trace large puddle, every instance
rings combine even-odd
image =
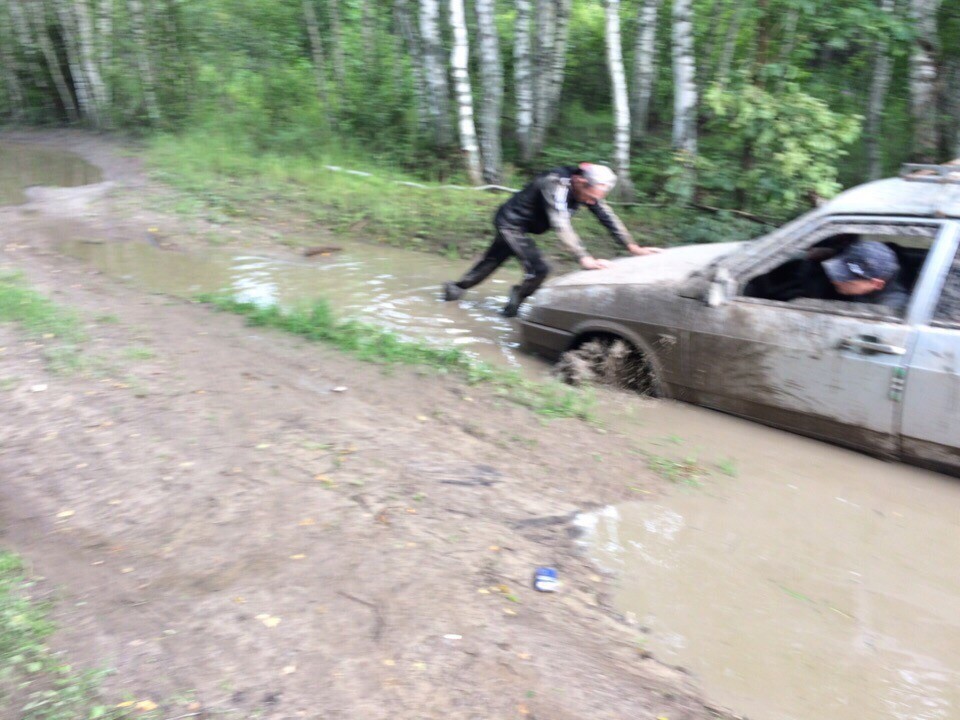
[[[514,324],[499,315],[510,286],[521,270],[509,263],[500,274],[455,303],[443,303],[439,298],[441,282],[458,277],[467,268],[467,261],[455,262],[390,247],[340,243],[341,251],[305,260],[286,260],[257,253],[217,250],[189,254],[161,249],[147,242],[97,243],[77,241],[63,245],[64,252],[148,291],[191,297],[204,292],[228,291],[240,301],[287,305],[323,297],[341,315],[368,319],[408,336],[462,348],[485,360],[544,371],[544,365],[518,352]]]
[[[676,482],[665,496],[626,504],[581,517],[585,544],[595,561],[618,576],[617,606],[636,617],[644,646],[662,661],[688,668],[700,678],[709,697],[756,720],[952,720],[960,717],[960,480],[883,461],[696,408],[655,402],[639,420],[638,438],[652,465]]]
[[[638,472],[648,466],[674,482],[666,494],[581,517],[585,546],[598,563],[618,574],[617,605],[637,618],[644,646],[666,662],[687,667],[699,677],[711,699],[759,720],[948,720],[960,717],[960,572],[955,568],[960,548],[960,480],[878,460],[698,408],[623,395],[603,410],[612,429],[636,438]],[[342,252],[306,260],[285,260],[259,253],[219,250],[190,254],[165,250],[146,242],[104,244],[76,241],[63,246],[67,253],[144,290],[188,297],[201,292],[228,291],[243,300],[287,304],[323,296],[342,314],[368,318],[406,335],[460,346],[485,359],[544,372],[544,365],[517,353],[513,324],[497,314],[519,270],[513,264],[458,303],[439,302],[439,284],[460,274],[467,264],[386,247],[346,244]],[[71,185],[100,180],[83,161],[68,155],[0,145],[0,204],[20,201],[22,188],[31,184]]]
[[[26,202],[25,189],[32,186],[73,187],[97,183],[102,179],[100,170],[75,154],[31,146],[9,143],[0,143],[0,205],[14,205]]]

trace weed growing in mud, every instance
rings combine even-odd
[[[12,553],[0,552],[0,713],[5,717],[16,717],[22,720],[118,720],[129,716],[129,712],[102,704],[98,699],[97,686],[104,673],[78,672],[47,646],[46,641],[54,629],[47,617],[49,609],[29,596],[32,584],[25,578],[21,561]],[[136,716],[148,719],[156,715],[139,712]]]
[[[569,417],[591,420],[592,395],[587,392],[552,382],[548,383],[528,381],[515,371],[502,370],[475,359],[458,349],[437,346],[421,341],[405,339],[395,333],[372,324],[351,319],[339,320],[326,302],[321,300],[289,309],[240,302],[228,297],[207,294],[199,297],[199,301],[212,305],[220,310],[245,316],[251,325],[270,327],[299,335],[313,341],[328,343],[365,361],[376,363],[418,365],[458,374],[472,384],[485,383],[493,387],[498,395],[548,417]]]
[[[706,469],[694,458],[689,458],[681,460],[677,460],[657,455],[648,455],[648,467],[665,480],[677,484],[685,484],[695,487],[702,485],[701,481],[707,473]]]
[[[0,270],[0,322],[14,322],[32,336],[58,342],[47,345],[44,353],[52,370],[56,372],[78,372],[83,366],[76,344],[84,339],[79,318],[26,285],[19,273]]]

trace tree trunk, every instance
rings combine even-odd
[[[474,185],[480,185],[482,181],[481,164],[474,119],[472,91],[468,69],[469,55],[469,44],[463,0],[450,0],[450,22],[453,38],[453,45],[450,61],[457,102],[460,145],[470,180]]]
[[[449,92],[439,24],[439,7],[438,0],[420,0],[420,30],[422,40],[428,90],[429,111],[434,127],[436,146],[447,149],[452,143],[452,133],[449,116]]]
[[[417,107],[418,126],[423,130],[429,126],[428,96],[423,59],[423,53],[419,38],[411,20],[407,0],[394,0],[394,10],[397,26],[405,42],[413,76],[414,90]]]
[[[78,33],[79,55],[84,68],[84,72],[90,87],[90,91],[97,108],[97,115],[101,125],[107,124],[106,115],[108,109],[106,89],[98,63],[99,54],[90,11],[87,0],[72,0],[76,18],[76,25]]]
[[[883,163],[881,137],[881,126],[887,91],[891,80],[892,61],[889,50],[887,38],[877,39],[874,49],[873,74],[871,84],[865,131],[865,136],[868,165],[868,178],[872,180],[880,178],[883,172]],[[883,12],[892,13],[894,8],[894,0],[880,0]]]
[[[28,21],[33,27],[34,33],[41,53],[47,65],[48,70],[53,80],[64,111],[71,122],[79,121],[80,111],[76,101],[63,74],[60,62],[48,33],[47,20],[44,7],[38,2],[32,0],[25,5],[29,14]],[[10,8],[16,8],[18,4],[14,3]]]
[[[537,155],[545,142],[549,119],[551,113],[549,105],[551,92],[553,59],[556,37],[556,6],[554,0],[536,0],[535,24],[536,32],[535,71],[533,82],[534,104],[533,126],[531,136],[531,153]]]
[[[342,32],[341,28],[339,4],[338,0],[327,0],[328,4],[333,63],[334,74],[338,85],[342,92],[345,82],[345,65]]]
[[[515,91],[517,103],[517,135],[523,163],[532,160],[532,139],[534,100],[531,58],[531,45],[530,24],[531,0],[516,0],[516,16],[514,48],[514,61]]]
[[[569,34],[569,24],[572,7],[572,0],[557,0],[556,13],[556,35],[554,44],[548,100],[546,104],[547,112],[545,119],[545,124],[548,129],[555,119],[562,91],[566,62],[566,53]]]
[[[153,66],[151,61],[145,21],[141,0],[127,0],[130,14],[131,26],[136,49],[136,56],[145,103],[149,119],[152,123],[157,124],[161,121],[161,114],[156,95],[156,87]]]
[[[104,86],[105,100],[108,106],[111,102],[111,95],[110,70],[113,57],[113,24],[114,4],[113,0],[99,0],[97,8],[97,30],[98,58],[101,75],[104,79]]]
[[[735,3],[735,8],[733,12],[733,16],[728,27],[722,54],[718,64],[716,77],[718,82],[722,85],[726,85],[729,80],[730,71],[737,44],[745,10],[748,4],[742,0]]]
[[[495,0],[475,0],[478,25],[478,38],[481,63],[481,76],[483,99],[480,116],[483,175],[485,182],[500,183],[502,162],[500,136],[500,121],[503,93],[503,75],[497,30],[495,22]]]
[[[623,199],[631,199],[633,195],[633,188],[629,173],[630,157],[630,113],[627,94],[626,78],[623,61],[620,28],[620,0],[605,0],[607,62],[612,84],[615,125],[614,132],[614,165],[620,178],[617,187],[617,196]]]
[[[369,53],[373,53],[375,49],[376,25],[376,0],[361,0],[362,4],[361,11],[361,37],[364,49]]]
[[[913,132],[913,154],[916,159],[923,162],[936,162],[939,149],[939,138],[937,118],[936,88],[938,79],[937,56],[938,47],[937,28],[937,16],[940,0],[911,0],[911,15],[915,25],[915,35],[910,60],[910,74],[911,106],[914,125]]]
[[[674,115],[672,141],[674,148],[684,151],[692,157],[697,154],[697,125],[696,121],[697,101],[697,90],[695,82],[695,63],[693,53],[693,45],[691,0],[674,0],[673,15],[673,37]]]
[[[648,126],[650,104],[655,76],[657,55],[656,50],[656,35],[658,11],[662,0],[645,0],[638,15],[638,27],[635,46],[634,71],[634,96],[632,126],[634,140],[645,136]]]
[[[313,0],[302,0],[303,11],[312,55],[315,80],[317,88],[317,94],[319,101],[323,108],[323,112],[329,123],[329,108],[327,94],[325,74],[325,62],[316,13],[313,4]]]
[[[71,5],[68,0],[54,0],[55,9],[60,22],[60,28],[74,90],[82,117],[88,120],[95,126],[99,126],[101,122],[96,101],[89,78],[86,73],[82,58],[76,20]]]

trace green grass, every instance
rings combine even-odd
[[[48,619],[49,607],[31,596],[34,586],[25,576],[23,565],[17,556],[0,550],[0,716],[22,720],[113,720],[129,716],[125,712],[104,703],[98,692],[98,685],[105,672],[79,672],[45,643],[55,628]],[[142,714],[138,717],[152,717]]]
[[[135,361],[140,361],[152,359],[156,357],[156,352],[149,348],[140,346],[127,347],[123,352],[124,358]]]
[[[49,299],[26,285],[21,275],[15,272],[0,270],[0,322],[13,322],[28,334],[45,342],[45,355],[52,370],[60,372],[75,372],[81,369],[82,361],[77,346],[84,338],[80,319],[72,312],[59,306]]]
[[[512,402],[527,407],[544,416],[561,418],[568,417],[591,420],[592,395],[583,390],[569,387],[557,382],[533,382],[522,377],[518,372],[500,369],[473,358],[459,349],[439,346],[420,341],[405,339],[393,332],[375,325],[351,319],[338,319],[323,300],[286,309],[240,302],[228,297],[204,294],[197,299],[221,310],[245,316],[251,325],[271,327],[331,345],[362,360],[376,363],[420,366],[458,375],[472,384],[483,383],[493,387],[497,394]]]
[[[342,238],[383,243],[437,253],[453,258],[470,256],[485,248],[491,240],[493,213],[508,196],[504,193],[449,189],[391,168],[372,166],[368,160],[339,157],[317,157],[246,151],[228,138],[206,131],[153,137],[147,154],[154,176],[182,192],[169,200],[167,210],[224,224],[237,220],[264,220],[282,226],[286,244],[309,244],[317,223]],[[741,239],[760,234],[758,226],[678,207],[664,207],[648,204],[616,208],[618,213],[639,243],[665,246],[684,242]],[[581,212],[573,222],[588,247],[596,256],[612,256],[622,251],[588,212]],[[325,164],[372,173],[368,178],[327,169]],[[543,245],[547,252],[559,251],[559,243],[548,237]],[[527,178],[517,176],[506,181],[512,187],[521,187]],[[403,185],[395,181],[423,183],[427,189]]]

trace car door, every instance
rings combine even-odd
[[[915,344],[904,379],[903,405],[900,428],[903,453],[916,461],[960,476],[960,372],[960,251],[957,247],[960,228],[955,228],[953,245],[945,243],[938,249],[942,257],[938,273],[930,272],[928,300],[923,310],[928,321],[919,325]]]
[[[688,351],[686,399],[812,436],[889,456],[898,454],[899,390],[902,386],[907,356],[917,332],[910,320],[914,311],[914,296],[905,318],[881,314],[878,307],[849,302],[801,300],[789,303],[735,295],[717,307],[705,308],[684,344]],[[855,218],[838,219],[824,218],[780,252],[784,258],[835,234],[888,235],[929,235],[928,244],[943,233],[943,223]],[[754,274],[736,278],[741,290]],[[772,258],[766,265],[771,268],[778,259]]]

